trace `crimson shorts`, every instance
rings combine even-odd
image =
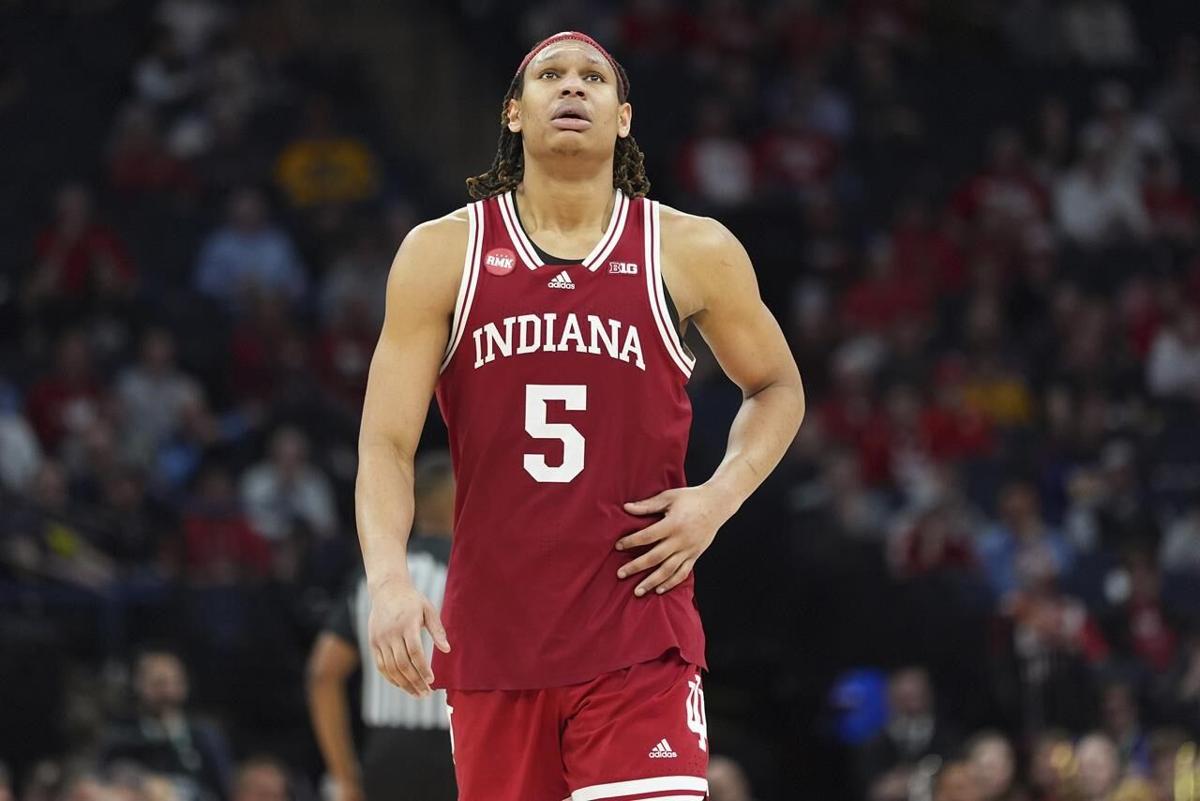
[[[660,658],[607,673],[580,684],[536,690],[446,690],[451,723],[451,746],[461,801],[699,801],[707,797],[708,739],[700,670],[672,650]]]

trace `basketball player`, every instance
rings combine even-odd
[[[799,372],[777,323],[760,299],[753,269],[741,244],[717,221],[676,211],[649,199],[642,155],[633,140],[627,74],[599,44],[582,33],[562,32],[542,41],[522,60],[504,102],[499,152],[490,171],[467,182],[472,204],[414,229],[399,247],[388,281],[384,327],[371,366],[360,439],[357,516],[372,604],[368,629],[378,668],[415,696],[446,688],[453,760],[462,801],[639,801],[703,798],[709,746],[703,701],[704,637],[693,591],[693,567],[723,524],[778,463],[800,424],[805,404]],[[449,431],[457,489],[453,540],[442,618],[406,575],[405,540],[412,516],[412,461],[433,394]],[[697,326],[725,372],[745,393],[723,461],[707,482],[689,487],[682,469],[692,414],[685,388],[695,360],[680,338],[686,324]],[[422,627],[433,636],[432,668],[420,643]]]

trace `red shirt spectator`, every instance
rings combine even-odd
[[[684,10],[674,4],[643,0],[631,4],[629,9],[622,15],[619,24],[620,37],[627,51],[656,57],[673,52],[693,42],[697,34],[695,20]]]
[[[897,275],[906,282],[918,282],[933,292],[960,293],[964,289],[967,274],[965,257],[960,247],[945,229],[930,220],[927,207],[920,201],[911,201],[903,208],[891,232],[893,264]]]
[[[80,334],[72,333],[65,336],[59,345],[55,369],[32,385],[26,400],[28,417],[46,451],[54,451],[66,435],[73,431],[81,431],[92,423],[100,414],[105,395],[104,387],[93,373],[86,339]]]
[[[56,201],[57,209],[55,222],[42,230],[34,241],[37,264],[30,285],[30,295],[58,295],[79,296],[92,289],[107,293],[128,289],[134,281],[135,270],[126,248],[114,231],[92,219],[91,197],[81,185],[70,185],[61,190]]]
[[[353,405],[356,409],[361,407],[365,394],[368,370],[379,333],[371,328],[366,314],[362,313],[357,316],[339,322],[321,335],[316,347],[316,360],[323,385],[334,396]]]
[[[794,64],[812,63],[817,60],[839,40],[844,26],[841,22],[821,13],[814,0],[792,0],[777,6],[766,27],[767,31],[779,42]]]
[[[870,262],[868,275],[850,287],[842,300],[842,320],[856,330],[882,332],[891,327],[901,318],[923,318],[930,313],[931,297],[918,282],[907,280],[894,270],[891,246],[881,241],[875,245],[868,257]]]
[[[267,575],[271,566],[271,551],[267,541],[251,527],[246,516],[238,509],[230,477],[221,467],[210,467],[201,478],[198,495],[183,518],[183,566],[190,580],[200,583],[232,583],[243,577],[261,578]]]
[[[1178,170],[1172,163],[1160,157],[1153,164],[1142,188],[1143,203],[1156,236],[1188,244],[1195,239],[1197,231],[1197,200],[1179,181]]]
[[[993,135],[990,164],[960,187],[951,200],[951,207],[957,216],[968,223],[974,223],[985,215],[997,218],[1003,229],[1018,232],[1028,222],[1047,219],[1050,209],[1050,196],[1025,161],[1021,141],[1014,131],[1000,130]]]
[[[856,38],[871,38],[880,39],[893,44],[911,45],[923,34],[925,25],[924,12],[925,3],[921,0],[854,0],[850,7],[849,15],[851,26]]]
[[[816,189],[828,183],[834,172],[837,163],[838,149],[834,140],[807,126],[803,117],[803,110],[797,110],[785,124],[766,132],[756,143],[756,159],[759,175],[759,183],[763,185],[777,185],[788,189],[805,190]]]

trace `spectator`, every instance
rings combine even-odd
[[[247,432],[252,422],[249,416],[233,412],[218,416],[211,410],[202,389],[183,395],[178,409],[179,419],[177,427],[162,444],[156,456],[153,474],[153,488],[162,496],[177,499],[179,493],[190,481],[205,458],[234,443]]]
[[[92,198],[88,189],[80,183],[68,183],[59,190],[55,199],[55,221],[40,232],[35,243],[36,265],[25,287],[25,301],[30,304],[39,304],[47,300],[103,300],[127,297],[134,288],[136,273],[126,247],[115,231],[93,219]]]
[[[1017,593],[1053,581],[1071,568],[1072,554],[1063,537],[1043,519],[1035,489],[1026,482],[1013,482],[1004,489],[999,501],[1000,520],[984,534],[978,544],[979,553],[992,590],[1002,609],[1009,608],[1016,600]]]
[[[1078,164],[1060,181],[1056,189],[1057,221],[1064,234],[1077,245],[1092,249],[1146,237],[1150,232],[1150,223],[1136,183],[1119,173],[1100,135],[1092,131],[1083,137],[1081,144],[1082,157]]]
[[[329,537],[336,533],[337,522],[332,491],[327,477],[308,460],[308,439],[298,430],[288,426],[277,430],[271,440],[270,459],[251,468],[241,479],[241,493],[245,507],[256,530],[272,542],[278,542],[296,533],[296,524],[303,524],[320,537]]]
[[[162,444],[180,425],[183,407],[201,392],[199,384],[176,365],[174,336],[165,328],[151,328],[143,335],[139,362],[123,371],[116,383],[116,397],[120,404],[123,427],[122,436],[128,447],[129,456],[146,465]]]
[[[227,744],[221,731],[212,725],[196,718],[187,708],[189,682],[186,669],[180,658],[171,651],[155,648],[145,648],[134,659],[134,706],[128,717],[114,721],[104,735],[100,750],[102,764],[107,765],[122,759],[131,759],[153,770],[169,776],[186,788],[189,801],[229,798],[231,763]]]
[[[103,509],[101,527],[103,531],[98,542],[100,548],[120,564],[123,573],[137,575],[147,573],[144,578],[155,579],[165,567],[163,563],[168,547],[175,545],[175,534],[178,522],[173,510],[147,497],[145,477],[140,470],[124,468],[101,477]]]
[[[1038,733],[1033,739],[1029,761],[1028,775],[1032,801],[1064,801],[1065,797],[1063,785],[1073,760],[1073,743],[1068,733],[1061,729],[1049,729]]]
[[[908,667],[895,671],[890,677],[888,690],[889,718],[884,731],[861,747],[857,755],[857,771],[862,787],[869,787],[898,766],[912,767],[921,759],[930,754],[945,756],[951,753],[956,738],[945,721],[939,719],[934,708],[933,692],[928,675],[924,669],[917,667]]]
[[[952,571],[967,573],[975,567],[974,556],[970,541],[969,519],[960,505],[949,499],[939,499],[917,512],[910,521],[896,530],[889,553],[894,571],[901,578],[912,578]]]
[[[708,769],[709,797],[710,801],[755,801],[749,780],[741,766],[732,758],[714,754],[709,759]]]
[[[1138,701],[1134,685],[1128,681],[1114,678],[1102,685],[1100,697],[1103,730],[1117,750],[1122,768],[1138,776],[1147,777],[1151,772],[1151,758],[1148,738],[1140,724]]]
[[[293,303],[301,301],[307,289],[307,277],[291,240],[284,230],[269,224],[265,200],[257,190],[244,188],[236,191],[229,200],[226,224],[212,233],[203,244],[196,269],[195,282],[198,291],[218,301],[230,310],[244,310],[252,297],[263,293],[278,294]]]
[[[1062,97],[1051,96],[1044,99],[1040,105],[1036,125],[1032,159],[1032,169],[1042,187],[1054,187],[1061,177],[1070,167],[1073,154],[1073,144],[1070,109]]]
[[[63,335],[58,344],[54,369],[33,384],[26,399],[27,415],[39,437],[41,444],[49,451],[54,452],[68,436],[81,434],[99,418],[106,402],[106,390],[94,370],[89,344],[82,333],[73,331]]]
[[[1127,10],[1120,0],[1074,0],[1063,8],[1063,25],[1069,47],[1073,55],[1085,65],[1091,67],[1113,67],[1130,66],[1138,56],[1139,47],[1134,26]]]
[[[842,317],[844,323],[854,331],[879,333],[899,322],[912,319],[921,320],[929,313],[931,301],[926,289],[919,283],[908,280],[896,272],[891,242],[882,237],[871,244],[867,257],[866,275],[850,287],[843,298]]]
[[[172,116],[183,109],[187,103],[193,100],[200,89],[201,76],[194,62],[184,56],[174,33],[168,29],[160,29],[154,41],[152,51],[136,65],[133,76],[133,82],[139,94],[139,99]]]
[[[289,773],[286,767],[277,759],[267,756],[256,756],[239,763],[234,780],[231,801],[295,801],[289,786]]]
[[[380,185],[379,169],[376,157],[365,141],[357,137],[340,133],[336,129],[332,104],[328,98],[320,97],[310,102],[306,110],[305,130],[284,148],[276,164],[275,177],[289,203],[298,209],[355,203],[371,199],[378,193]]]
[[[351,248],[337,258],[324,277],[319,292],[319,301],[322,317],[327,325],[346,315],[359,318],[370,328],[377,329],[382,325],[384,309],[383,298],[392,255],[385,242],[381,231],[373,225],[365,225],[358,230]],[[399,216],[412,215],[412,209],[405,203],[392,211]],[[398,231],[402,240],[406,231]],[[404,228],[402,223],[397,227]]]
[[[1185,306],[1178,313],[1174,320],[1161,328],[1153,343],[1147,362],[1147,386],[1152,394],[1161,398],[1194,401],[1200,398],[1200,312],[1195,307]]]
[[[695,196],[699,202],[721,206],[739,206],[749,201],[756,187],[753,155],[748,145],[734,132],[732,118],[727,106],[719,97],[708,97],[700,101],[697,108],[698,121],[693,137],[681,147],[678,162],[679,183],[685,191]]]
[[[1188,733],[1179,729],[1158,729],[1149,735],[1149,750],[1151,769],[1150,780],[1154,789],[1153,801],[1175,801],[1176,795],[1175,790],[1181,753],[1189,739]]]
[[[222,586],[235,585],[247,579],[262,579],[268,574],[271,564],[270,547],[260,534],[254,530],[241,510],[228,472],[218,464],[210,464],[202,470],[197,480],[197,491],[186,509],[182,523],[183,537],[182,572],[191,584],[202,586],[213,585]]]
[[[964,761],[947,762],[937,775],[934,785],[932,796],[932,801],[984,801],[985,797],[976,778],[971,763]]]
[[[116,125],[108,155],[109,180],[112,187],[128,196],[192,197],[198,193],[199,181],[184,162],[180,161],[167,150],[162,140],[152,109],[144,106],[130,106],[124,110]]]
[[[1157,115],[1164,123],[1176,141],[1181,142],[1194,151],[1200,150],[1200,40],[1192,33],[1184,33],[1178,40],[1169,61],[1167,78],[1154,95],[1153,106]]]
[[[973,735],[964,747],[972,773],[983,801],[1014,801],[1027,798],[1024,790],[1017,784],[1015,755],[1009,740],[997,731],[986,730]]]
[[[1060,14],[1050,0],[1017,0],[1007,6],[1002,22],[1007,43],[1021,61],[1031,64],[1057,64],[1066,57],[1066,43]]]
[[[782,192],[784,197],[803,202],[814,191],[826,186],[833,178],[837,165],[838,152],[834,142],[811,126],[805,109],[793,106],[777,125],[768,130],[758,141],[755,148],[758,173],[756,184],[765,190]]]
[[[1181,184],[1178,164],[1170,159],[1157,155],[1148,159],[1147,175],[1142,190],[1143,199],[1156,239],[1181,248],[1193,245],[1197,238],[1197,204],[1195,196]]]
[[[952,207],[960,219],[973,224],[985,224],[1002,235],[1015,238],[1022,236],[1029,226],[1048,216],[1049,198],[1027,163],[1020,135],[1012,129],[1000,129],[992,132],[988,167],[974,176],[957,191],[952,201]]]
[[[1078,762],[1078,777],[1077,784],[1079,796],[1084,801],[1111,801],[1121,778],[1121,769],[1118,751],[1110,739],[1102,733],[1091,733],[1080,740],[1076,748],[1076,758]]]
[[[1117,81],[1109,81],[1099,85],[1096,91],[1096,104],[1099,115],[1084,128],[1084,137],[1095,137],[1109,156],[1113,171],[1120,180],[1140,184],[1145,175],[1145,163],[1148,158],[1170,158],[1169,138],[1161,123],[1151,115],[1134,113],[1131,108],[1132,101],[1129,86]]]
[[[0,381],[0,489],[18,493],[30,483],[37,470],[42,458],[42,452],[34,431],[20,411],[16,394],[12,388]]]

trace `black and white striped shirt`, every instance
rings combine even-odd
[[[361,572],[339,601],[325,627],[326,631],[338,636],[359,650],[362,669],[362,716],[364,723],[372,727],[397,727],[411,729],[449,729],[449,720],[446,709],[446,695],[444,690],[436,690],[427,698],[415,698],[390,682],[377,668],[375,657],[370,645],[368,629],[370,601],[365,573]],[[414,533],[408,543],[408,569],[415,588],[440,610],[443,602],[450,546],[450,539],[418,535]],[[426,658],[431,659],[433,646],[431,635],[423,629],[421,635]]]

